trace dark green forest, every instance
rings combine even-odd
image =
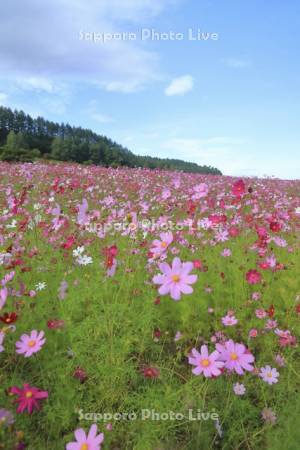
[[[219,170],[212,167],[175,159],[165,159],[148,156],[142,156],[136,155],[126,148],[105,136],[100,135],[90,130],[79,127],[75,127],[62,123],[61,124],[46,120],[40,116],[35,119],[21,111],[15,110],[5,107],[0,107],[0,159],[4,161],[14,161],[29,162],[40,158],[64,161],[73,161],[78,163],[117,167],[122,166],[166,169],[197,173],[221,175]]]

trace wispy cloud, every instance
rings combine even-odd
[[[0,103],[1,105],[5,105],[6,103],[6,101],[8,97],[8,95],[2,92],[0,92]]]
[[[110,123],[114,121],[111,117],[100,113],[94,113],[92,114],[91,115],[91,119],[92,119],[97,122],[102,124],[105,123]]]
[[[242,69],[250,67],[252,64],[252,63],[249,59],[237,58],[227,58],[222,60],[222,62],[227,66],[231,68],[238,69]]]
[[[144,48],[141,43],[125,41],[93,42],[79,39],[80,31],[95,32],[113,32],[120,31],[120,24],[126,23],[126,25],[142,23],[156,16],[179,0],[91,0],[87,2],[83,0],[64,0],[62,5],[62,0],[44,0],[42,5],[33,0],[22,2],[11,0],[1,12],[0,19],[0,69],[2,77],[6,75],[10,80],[24,78],[24,88],[35,88],[48,93],[52,90],[56,77],[63,81],[93,84],[110,91],[127,93],[140,89],[149,83],[161,79],[158,55]]]
[[[185,75],[180,77],[179,77],[172,80],[165,90],[165,95],[170,96],[179,95],[183,95],[192,90],[194,85],[194,81],[192,76],[190,75]]]

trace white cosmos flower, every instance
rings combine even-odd
[[[80,265],[85,265],[83,266],[90,264],[94,263],[93,262],[93,261],[92,257],[85,255],[79,255],[77,259],[77,263]]]
[[[45,282],[40,282],[36,284],[35,287],[37,291],[41,291],[45,289],[46,287],[47,286]]]
[[[81,246],[77,247],[77,248],[73,250],[73,255],[74,257],[78,257],[82,255],[85,249],[85,247],[84,246]]]

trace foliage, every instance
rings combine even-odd
[[[22,133],[23,141],[28,149],[37,149],[48,158],[50,153],[52,159],[64,161],[75,161],[81,163],[89,161],[97,165],[118,167],[119,166],[154,168],[181,170],[186,172],[203,173],[208,173],[222,175],[218,169],[208,166],[200,166],[194,163],[173,159],[164,159],[147,156],[142,156],[134,155],[131,151],[108,138],[95,133],[88,129],[84,129],[80,127],[73,127],[68,124],[51,122],[41,117],[34,119],[22,111],[12,110],[6,107],[0,107],[0,146],[4,144],[9,133],[12,131],[17,134]],[[30,154],[27,160],[24,155],[18,155],[15,151],[5,150],[5,154],[3,158],[8,161],[24,161],[33,159]]]

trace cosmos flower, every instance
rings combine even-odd
[[[246,274],[246,279],[248,283],[248,284],[255,285],[253,284],[258,284],[260,283],[262,278],[260,273],[257,270],[253,269],[251,270],[249,270]]]
[[[12,412],[3,408],[0,408],[0,428],[2,424],[3,425],[6,427],[7,427],[13,424],[15,420],[14,419]]]
[[[85,255],[79,255],[77,259],[76,260],[79,265],[81,265],[85,266],[93,263],[93,261],[92,257]]]
[[[260,373],[259,376],[266,382],[271,385],[278,382],[279,373],[276,368],[270,368],[272,367],[268,365],[260,369]]]
[[[39,334],[36,330],[32,330],[30,334],[30,335],[25,334],[21,335],[20,340],[16,342],[16,351],[18,354],[22,354],[26,357],[30,357],[33,354],[40,351],[46,340],[44,337],[44,331],[40,331]]]
[[[66,450],[101,450],[101,445],[104,439],[104,433],[97,434],[97,424],[92,424],[87,435],[83,429],[75,429],[74,433],[76,441],[68,443],[66,446]]]
[[[0,352],[3,352],[4,350],[3,344],[2,346],[4,340],[5,334],[4,332],[0,331]]]
[[[41,291],[45,289],[46,287],[47,286],[45,282],[40,282],[36,284],[35,287],[37,291]]]
[[[230,249],[226,248],[221,252],[221,256],[226,257],[232,256],[230,255],[232,254]]]
[[[254,338],[257,337],[258,333],[257,329],[251,329],[249,332],[249,336],[250,338]]]
[[[159,264],[159,267],[162,273],[158,275],[154,276],[153,281],[156,284],[160,284],[161,286],[158,291],[160,295],[165,295],[170,294],[172,299],[178,301],[181,297],[181,293],[186,294],[190,294],[194,291],[190,284],[194,284],[197,280],[197,275],[190,275],[190,273],[194,267],[192,262],[183,262],[177,257],[175,257],[172,262],[172,266],[164,262]]]
[[[5,312],[1,317],[0,315],[0,320],[7,325],[12,324],[16,321],[18,317],[16,313],[15,312],[9,313]]]
[[[247,349],[244,345],[239,343],[235,343],[230,339],[223,344],[217,343],[216,347],[220,354],[220,358],[219,359],[225,363],[224,366],[226,368],[230,371],[235,371],[238,375],[243,375],[245,370],[248,371],[252,371],[254,366],[250,365],[254,362],[254,357]]]
[[[202,374],[206,377],[218,376],[222,373],[220,369],[224,366],[224,362],[218,360],[220,356],[219,352],[215,350],[215,351],[210,354],[208,352],[208,347],[205,345],[201,345],[200,353],[194,348],[192,349],[191,354],[188,359],[189,364],[196,366],[192,371],[193,374],[198,375]]]
[[[8,291],[6,287],[4,287],[0,289],[0,310],[2,309],[6,302],[8,294]]]
[[[272,409],[268,408],[264,408],[261,413],[261,415],[263,419],[266,423],[269,423],[274,425],[276,422],[277,418],[275,413]]]
[[[262,319],[266,317],[267,315],[266,311],[264,309],[260,308],[261,309],[256,309],[255,312],[256,317],[260,319]]]
[[[235,197],[240,197],[243,195],[244,195],[246,189],[244,181],[241,179],[237,181],[233,184],[231,191],[232,195],[237,196]]]
[[[228,314],[222,318],[222,322],[224,326],[233,326],[237,324],[238,322],[234,315],[230,315]]]
[[[160,374],[159,369],[150,366],[146,366],[141,369],[141,371],[142,373],[145,378],[158,378]]]
[[[233,390],[236,395],[241,396],[245,394],[246,390],[245,386],[244,385],[239,383],[235,383],[233,387]]]
[[[15,403],[20,403],[17,409],[17,413],[21,413],[27,410],[30,415],[34,409],[39,409],[39,401],[44,400],[42,399],[48,398],[48,391],[42,391],[35,387],[32,387],[28,384],[24,384],[22,389],[15,386],[10,389],[10,393],[13,394],[18,395],[18,397],[15,401]]]
[[[152,246],[150,250],[150,251],[154,256],[158,256],[162,253],[166,251],[169,246],[173,241],[173,233],[171,232],[164,232],[160,234],[160,240],[156,239],[152,242]]]

